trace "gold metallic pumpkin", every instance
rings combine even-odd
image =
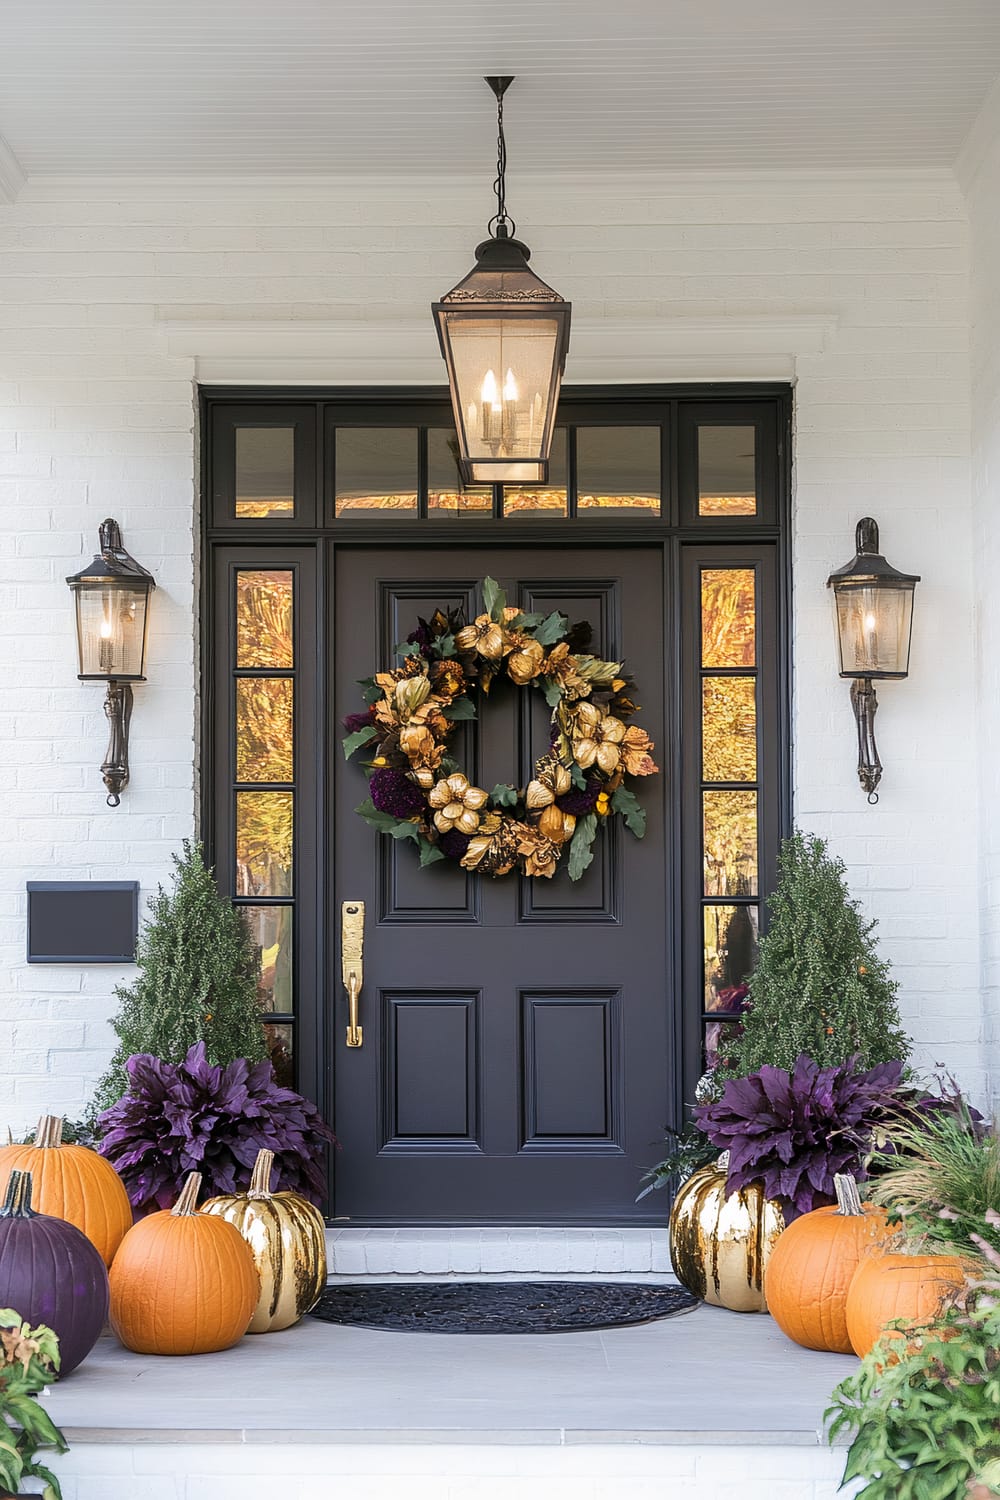
[[[728,1196],[726,1192],[728,1152],[693,1173],[678,1191],[670,1216],[670,1253],[676,1276],[689,1291],[711,1304],[742,1312],[767,1312],[764,1290],[764,1273],[769,1256],[785,1224],[779,1204],[766,1198],[761,1184],[755,1183]]]
[[[219,1216],[235,1226],[252,1250],[260,1278],[260,1294],[247,1333],[262,1333],[290,1327],[315,1306],[325,1287],[327,1272],[324,1220],[318,1209],[298,1194],[288,1191],[272,1193],[269,1187],[275,1153],[261,1149],[256,1160],[247,1194],[214,1197],[202,1206],[202,1212]]]

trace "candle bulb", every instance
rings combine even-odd
[[[112,626],[107,614],[104,614],[100,628],[99,665],[102,671],[109,672],[113,669],[113,655]]]
[[[482,409],[482,421],[481,436],[486,443],[493,443],[499,441],[502,415],[502,409],[495,375],[492,369],[488,369],[481,388]]]
[[[513,445],[515,437],[515,430],[516,408],[518,397],[517,387],[511,369],[507,368],[503,389],[503,408],[502,412],[503,430],[503,439],[508,449]]]

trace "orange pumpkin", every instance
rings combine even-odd
[[[40,1120],[34,1145],[11,1145],[0,1149],[0,1197],[4,1194],[12,1170],[28,1171],[32,1174],[34,1207],[37,1212],[64,1220],[76,1226],[95,1245],[108,1267],[133,1221],[132,1209],[125,1187],[111,1163],[94,1151],[83,1146],[62,1143],[63,1118],[47,1115]]]
[[[874,1255],[861,1262],[849,1288],[846,1305],[847,1330],[855,1353],[864,1358],[892,1322],[900,1320],[909,1325],[921,1325],[935,1317],[950,1294],[961,1287],[965,1281],[966,1265],[960,1257],[952,1255],[911,1255],[888,1253]]]
[[[196,1208],[202,1175],[191,1172],[173,1209],[160,1211],[137,1223],[123,1240],[110,1272],[110,1319],[113,1330],[124,1345],[135,1352],[163,1355],[186,1355],[220,1351],[237,1342],[247,1330],[261,1288],[252,1252],[235,1227],[219,1217],[199,1213]]]
[[[765,1289],[768,1309],[788,1338],[808,1349],[851,1354],[846,1315],[847,1293],[860,1262],[889,1236],[884,1210],[861,1202],[856,1182],[851,1176],[835,1176],[837,1205],[815,1209],[792,1222],[781,1235],[770,1255],[765,1274]]]

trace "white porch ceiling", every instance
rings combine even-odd
[[[25,174],[490,173],[493,148],[492,100],[480,78],[485,73],[516,73],[507,119],[511,173],[608,170],[901,169],[951,166],[1000,67],[1000,4],[992,0],[623,0],[188,0],[8,0],[0,13],[0,132]]]

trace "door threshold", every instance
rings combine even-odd
[[[671,1274],[667,1226],[557,1227],[550,1226],[342,1227],[335,1225],[326,1231],[329,1269],[331,1276],[357,1278],[477,1276]]]

